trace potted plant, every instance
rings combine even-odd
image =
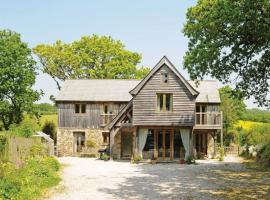
[[[157,157],[153,156],[151,160],[151,164],[156,164],[157,162]]]
[[[185,164],[185,161],[182,157],[179,162],[181,163],[179,164]]]
[[[104,153],[101,157],[101,160],[108,161],[110,158],[108,154]]]

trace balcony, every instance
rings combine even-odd
[[[110,123],[115,116],[114,114],[101,114],[100,118],[101,120],[100,126],[103,127],[104,127]]]
[[[194,129],[221,129],[222,127],[222,123],[223,117],[222,112],[196,112],[195,115],[195,125]]]

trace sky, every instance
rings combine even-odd
[[[142,61],[141,65],[152,67],[159,61],[162,56],[166,55],[178,69],[185,78],[189,79],[188,73],[182,67],[184,56],[188,46],[188,39],[183,35],[182,31],[185,20],[185,15],[188,8],[196,4],[196,0],[172,0],[168,1],[160,0],[138,0],[134,1],[120,0],[108,1],[110,0],[80,0],[76,1],[72,0],[48,0],[44,1],[38,0],[18,1],[6,1],[0,0],[0,29],[10,29],[21,34],[22,40],[28,43],[31,48],[39,44],[51,44],[58,40],[65,42],[71,42],[75,40],[79,40],[81,36],[96,34],[101,35],[108,35],[123,42],[128,50],[139,52],[142,56]],[[58,91],[55,83],[49,75],[44,74],[40,71],[35,84],[34,88],[39,90],[42,89],[45,94],[39,102],[47,102],[52,103],[49,99],[50,95],[57,96]],[[257,107],[252,100],[246,100],[247,107]]]

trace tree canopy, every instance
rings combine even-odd
[[[41,93],[32,89],[35,82],[36,72],[36,66],[34,61],[31,55],[31,50],[26,43],[22,42],[19,34],[8,30],[0,30],[0,119],[2,122],[5,129],[9,129],[9,126],[14,123],[18,124],[22,121],[24,112],[33,113],[33,102],[39,100]]]
[[[137,67],[141,60],[141,56],[137,53],[126,50],[123,43],[108,36],[101,36],[93,35],[91,36],[83,36],[80,40],[69,43],[62,43],[60,40],[51,45],[42,44],[38,45],[33,49],[35,54],[37,55],[43,67],[44,72],[49,74],[56,82],[60,90],[60,82],[69,79],[131,79],[142,78],[149,72],[149,68]]]
[[[228,86],[222,87],[224,88],[219,89],[221,101],[221,105],[220,108],[223,113],[223,122],[224,134],[225,138],[228,133],[229,129],[233,128],[233,126],[237,121],[237,120],[241,118],[245,112],[246,105],[244,103],[243,99],[236,98],[233,94],[232,96],[233,90]]]
[[[248,0],[199,0],[196,5],[188,9],[186,16],[187,20],[183,32],[189,38],[188,51],[185,56],[184,61],[184,66],[188,71],[192,79],[200,79],[208,75],[213,77],[224,83],[231,83],[235,85],[235,90],[240,97],[250,98],[252,95],[258,105],[270,107],[269,93],[270,83],[270,0],[258,0],[254,1]]]

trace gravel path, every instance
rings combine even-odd
[[[213,175],[215,171],[222,170],[227,170],[240,171],[245,170],[239,160],[230,158],[222,162],[215,161],[211,160],[197,161],[198,165],[163,164],[158,164],[154,165],[148,164],[131,164],[128,162],[122,162],[110,161],[106,162],[89,158],[63,157],[58,160],[65,166],[62,175],[62,180],[60,187],[65,188],[61,191],[52,194],[50,200],[82,200],[93,199],[97,200],[102,199],[186,199],[213,199],[212,192],[222,187],[225,182]]]

